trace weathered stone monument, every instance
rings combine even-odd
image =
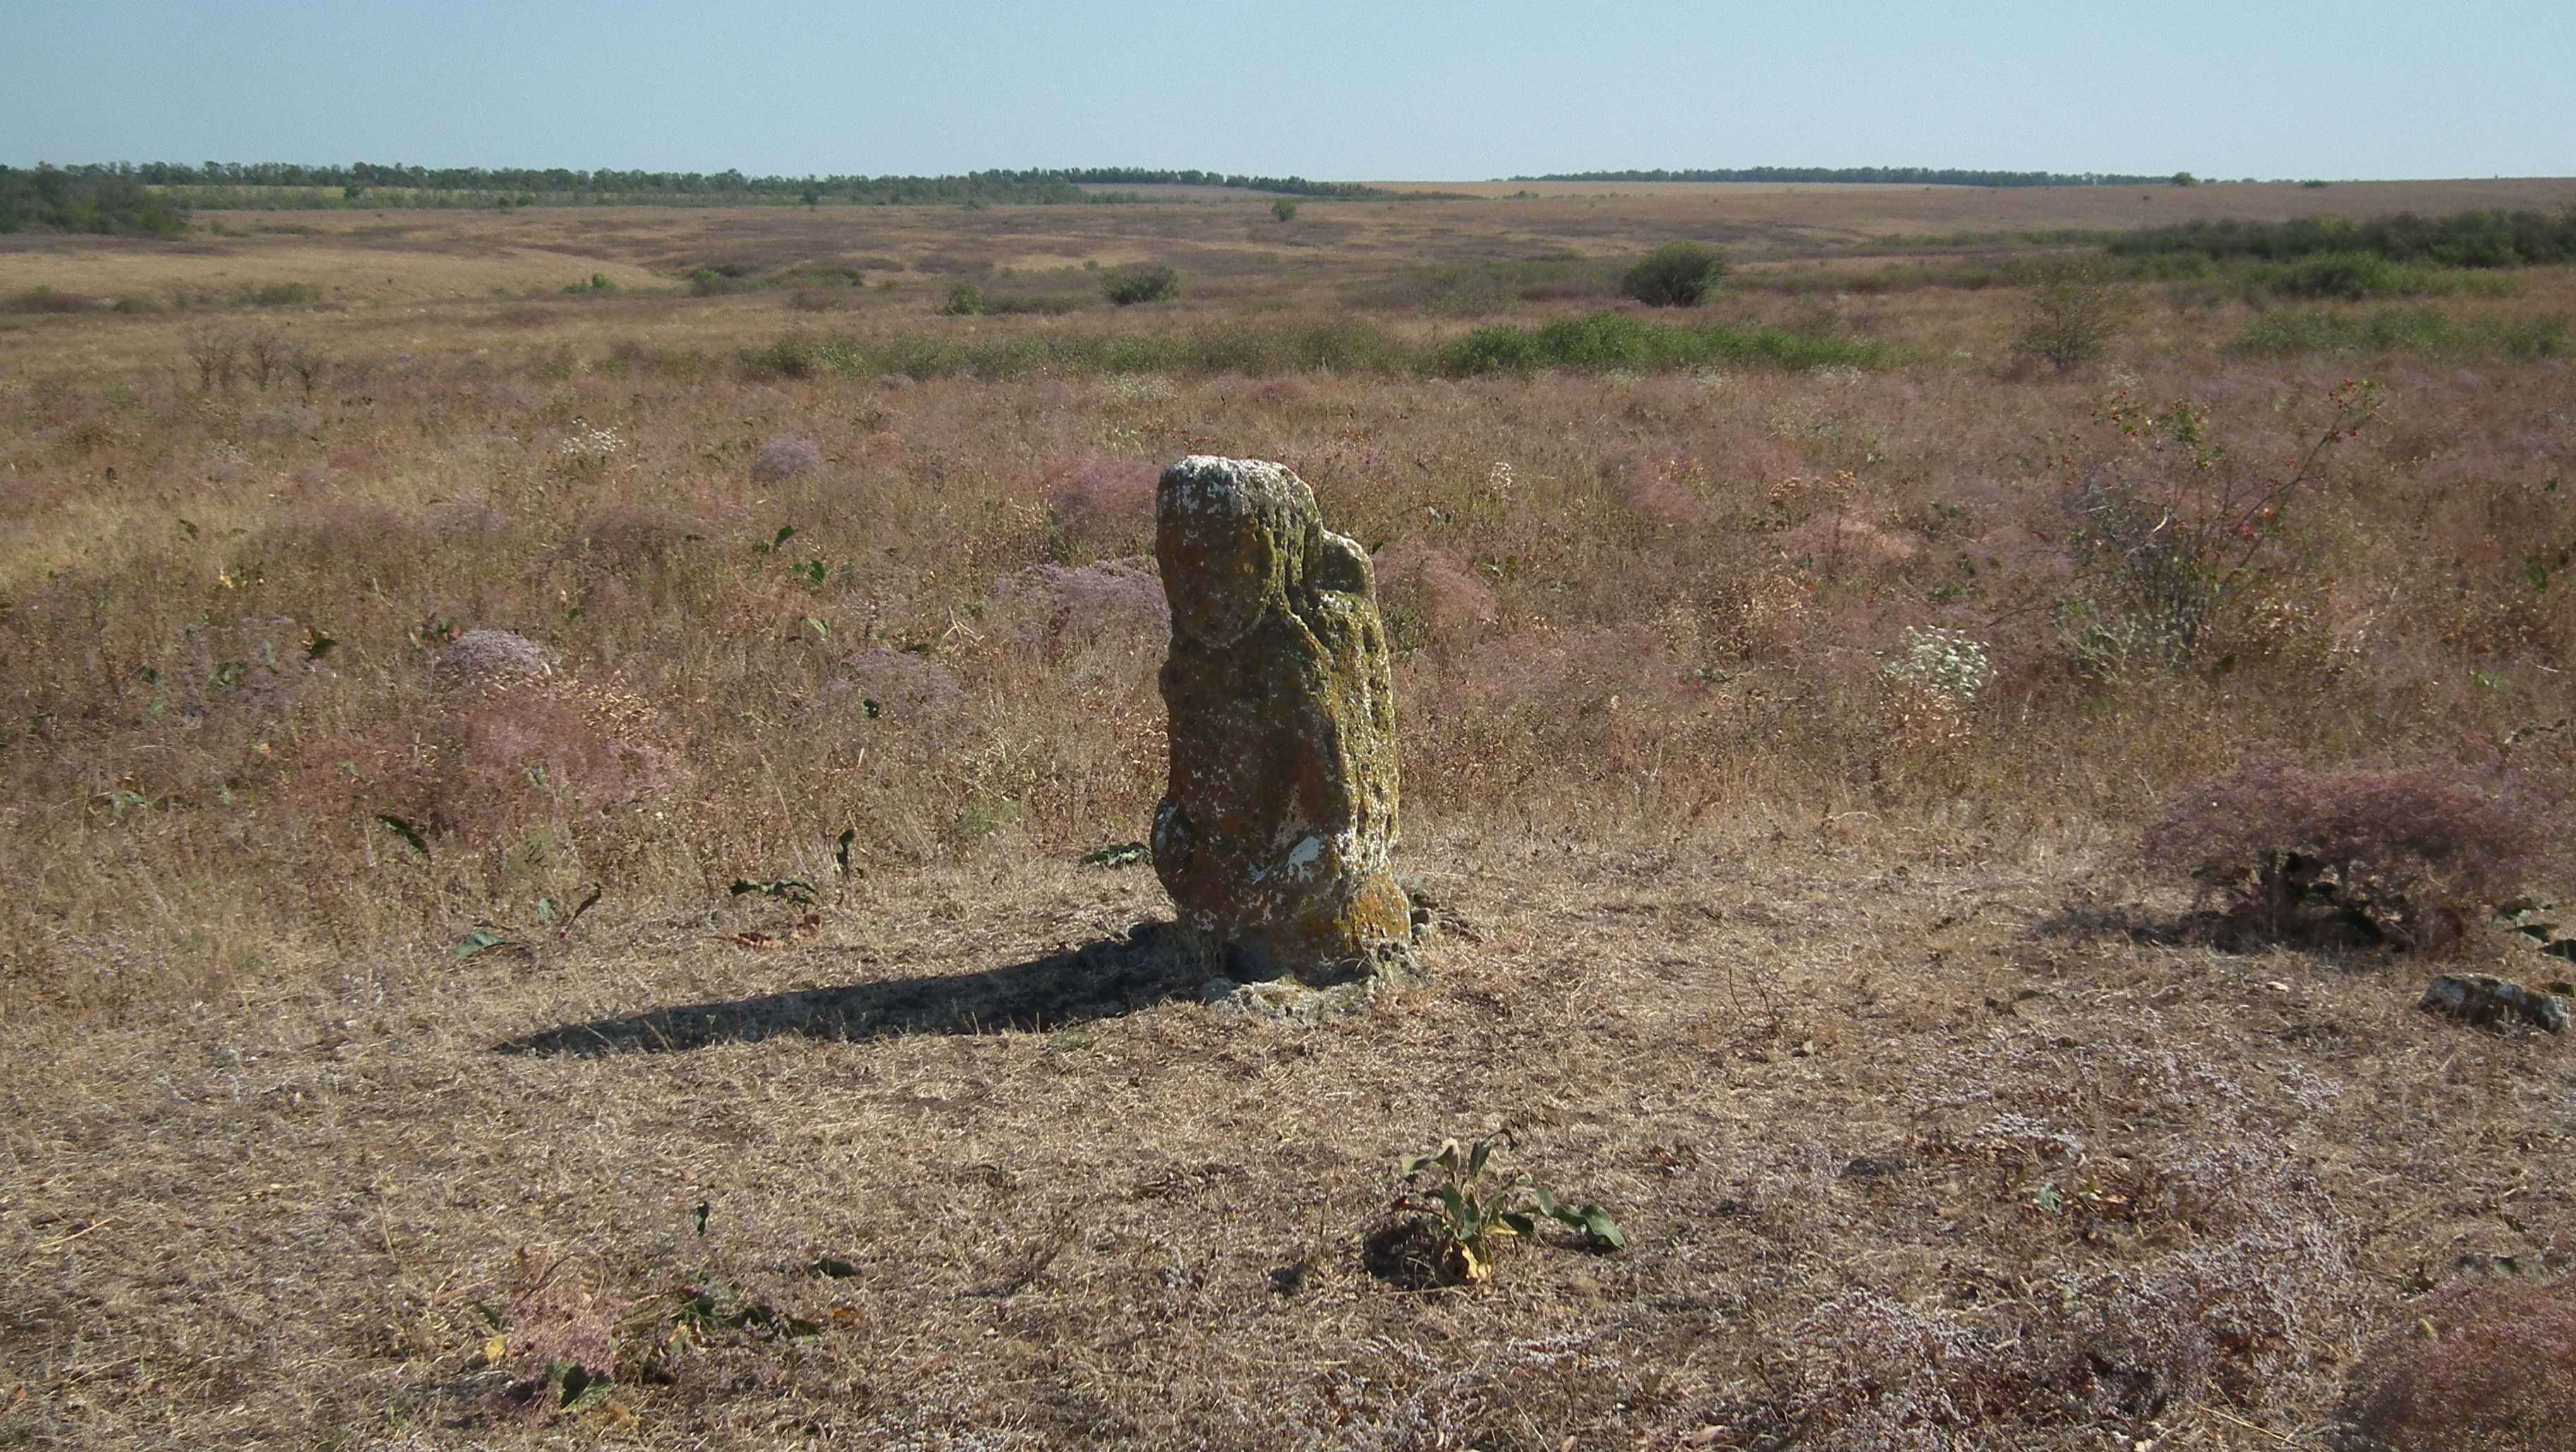
[[[1153,865],[1177,906],[1180,928],[1222,975],[1208,996],[1249,1009],[1305,1016],[1354,1003],[1390,975],[1409,971],[1410,906],[1390,867],[1397,834],[1397,769],[1389,654],[1368,555],[1356,542],[1323,528],[1311,488],[1279,464],[1193,455],[1165,470],[1158,483],[1156,551],[1172,620],[1171,647],[1159,684],[1170,715],[1170,784],[1154,821]]]

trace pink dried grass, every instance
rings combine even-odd
[[[2415,1321],[2384,1339],[2357,1370],[2346,1412],[2345,1446],[2352,1452],[2568,1452],[2576,1447],[2576,1415],[2567,1404],[2567,1388],[2576,1381],[2576,1287],[2470,1280],[2421,1305]]]
[[[1454,638],[1498,621],[1500,614],[1496,592],[1453,552],[1410,535],[1379,550],[1372,560],[1383,605],[1397,611],[1409,611],[1429,621],[1441,636]]]
[[[2140,842],[2147,860],[2187,874],[2204,892],[2231,899],[2230,920],[2268,936],[2302,937],[2347,929],[2417,951],[2445,951],[2461,945],[2483,909],[2517,897],[2553,837],[2550,813],[2507,781],[2432,762],[2394,769],[2311,769],[2276,747],[2249,750],[2235,766],[2172,797]]]
[[[1033,565],[998,582],[987,618],[995,631],[1053,663],[1080,649],[1105,649],[1121,654],[1160,653],[1169,638],[1169,612],[1161,581],[1150,556],[1102,561],[1076,567],[1053,564]]]
[[[1699,497],[1685,480],[1675,477],[1679,467],[1671,462],[1639,461],[1623,472],[1618,485],[1619,499],[1640,516],[1653,524],[1675,529],[1695,526],[1701,523],[1705,513]]]
[[[516,794],[522,782],[542,792],[558,792],[590,805],[611,805],[632,800],[650,783],[647,763],[633,747],[614,739],[576,705],[540,689],[517,688],[491,693],[464,712],[462,762],[467,780],[495,795]]]
[[[1150,534],[1159,469],[1154,463],[1091,453],[1063,462],[1049,471],[1040,486],[1055,525],[1067,535],[1096,547],[1118,548]]]
[[[751,473],[755,482],[774,485],[800,479],[820,470],[824,462],[822,451],[811,441],[800,436],[782,435],[768,439],[753,458]]]

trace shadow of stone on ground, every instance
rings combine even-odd
[[[2291,910],[2268,914],[2241,907],[2226,912],[2198,908],[2181,914],[2156,913],[2137,903],[2107,905],[2077,904],[2035,921],[2029,930],[2038,937],[2124,941],[2142,947],[2204,947],[2229,955],[2252,955],[2278,948],[2333,955],[2359,954],[2390,947],[2389,935],[2366,915],[2347,908],[2303,904]]]
[[[672,1052],[786,1036],[832,1041],[858,1041],[911,1033],[964,1034],[1042,1030],[1122,1015],[1173,1000],[1196,1001],[1209,973],[1176,943],[1167,923],[1140,923],[1123,939],[1106,939],[1032,961],[975,973],[804,990],[741,1000],[680,1006],[557,1028],[500,1043],[496,1052],[545,1056],[601,1057],[626,1052]]]

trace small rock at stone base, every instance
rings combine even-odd
[[[2554,1033],[2566,1029],[2571,1018],[2566,1000],[2493,975],[2473,973],[2440,975],[2432,979],[2418,1005],[2422,1009],[2481,1024],[2518,1020]]]

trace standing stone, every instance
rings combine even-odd
[[[1397,831],[1397,771],[1389,654],[1368,555],[1356,542],[1323,528],[1310,487],[1277,463],[1192,455],[1163,472],[1158,485],[1156,550],[1172,619],[1171,649],[1159,681],[1170,719],[1170,785],[1154,822],[1154,863],[1186,933],[1217,960],[1228,979],[1345,985],[1406,964],[1410,904],[1390,869]]]

